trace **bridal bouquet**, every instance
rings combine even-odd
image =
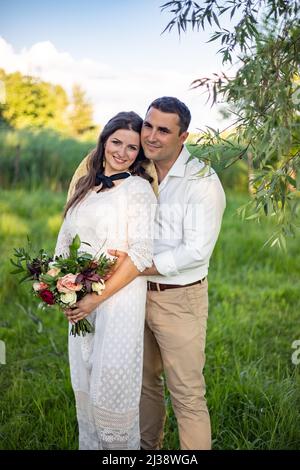
[[[100,296],[105,288],[105,280],[108,278],[116,259],[111,260],[103,253],[96,257],[88,253],[78,251],[82,243],[78,235],[76,235],[69,247],[69,257],[66,258],[49,256],[42,248],[39,252],[37,256],[33,257],[23,248],[15,249],[14,257],[17,259],[10,262],[17,268],[11,274],[25,274],[20,282],[27,281],[32,281],[32,292],[34,296],[40,298],[45,305],[50,306],[56,304],[63,308],[72,308],[76,302],[80,300],[89,293],[95,292]],[[80,335],[85,336],[86,333],[93,332],[93,327],[86,318],[72,325],[71,332],[73,336]]]

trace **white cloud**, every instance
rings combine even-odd
[[[95,112],[95,120],[102,125],[116,113],[122,110],[134,110],[143,116],[150,102],[157,97],[165,95],[176,96],[189,106],[193,117],[191,130],[206,125],[217,126],[216,112],[204,107],[205,98],[201,97],[199,92],[188,90],[190,84],[195,77],[194,73],[188,73],[183,70],[159,69],[142,69],[127,71],[119,70],[112,65],[98,62],[88,58],[76,60],[67,52],[61,52],[49,41],[39,42],[28,48],[23,48],[20,52],[16,52],[12,46],[0,37],[0,66],[8,72],[19,71],[24,74],[33,75],[63,86],[69,94],[75,82],[82,85],[93,104]],[[209,113],[210,121],[206,120]]]

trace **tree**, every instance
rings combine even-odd
[[[219,41],[221,46],[218,52],[222,55],[224,65],[238,60],[239,67],[234,77],[229,77],[223,73],[217,73],[210,77],[197,78],[192,84],[192,88],[204,87],[212,103],[225,102],[228,107],[227,112],[234,120],[227,130],[226,138],[220,130],[207,129],[200,138],[200,157],[208,163],[212,161],[224,169],[240,159],[247,159],[251,154],[253,196],[247,205],[240,209],[241,216],[260,220],[263,214],[273,217],[278,223],[269,241],[273,245],[285,246],[285,236],[295,235],[299,228],[300,196],[300,137],[299,126],[300,96],[299,66],[300,60],[300,5],[298,0],[207,0],[198,3],[190,0],[174,1],[164,3],[161,10],[170,10],[173,17],[164,30],[169,32],[176,26],[180,34],[187,31],[189,27],[199,30],[209,27],[213,29],[210,41]],[[232,26],[230,30],[221,25],[224,18],[229,18]]]
[[[81,136],[85,134],[95,130],[96,127],[93,121],[93,108],[91,104],[87,98],[86,99],[86,94],[82,88],[77,84],[73,85],[72,102],[72,108],[69,117],[70,121],[70,125],[73,135],[77,136]]]
[[[5,87],[6,101],[1,105],[0,112],[0,117],[2,121],[12,127],[18,128],[31,127],[31,126],[40,128],[46,127],[58,130],[67,130],[66,112],[68,101],[66,93],[61,86],[51,84],[30,76],[24,76],[18,72],[10,74],[6,74],[4,70],[0,70],[0,79]]]
[[[56,85],[43,81],[38,78],[31,76],[25,76],[18,72],[8,74],[2,69],[0,69],[0,85],[4,88],[5,100],[1,100],[2,92],[0,96],[0,127],[10,127],[19,129],[28,127],[41,128],[48,128],[69,134],[72,133],[75,137],[84,136],[95,140],[98,130],[93,121],[93,109],[84,92],[79,85],[74,85],[71,106],[70,110],[68,97],[65,91],[60,85]]]
[[[8,127],[8,123],[4,116],[4,113],[6,101],[6,93],[5,80],[4,82],[5,77],[5,73],[3,69],[0,69],[0,129],[6,128]]]

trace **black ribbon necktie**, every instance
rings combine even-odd
[[[97,186],[101,184],[102,184],[102,186],[97,192],[98,194],[101,190],[105,189],[109,189],[113,187],[114,186],[114,182],[113,181],[121,179],[127,178],[132,175],[129,174],[131,173],[125,172],[119,173],[111,175],[112,176],[107,176],[102,173],[98,172],[96,175],[95,185]]]

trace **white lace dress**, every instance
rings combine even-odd
[[[79,449],[99,450],[104,449],[140,449],[139,416],[139,405],[142,375],[143,343],[143,335],[146,297],[146,277],[139,275],[136,279],[105,301],[86,318],[95,325],[95,333],[80,337],[69,336],[69,354],[71,379],[76,401],[76,407],[79,430]],[[130,176],[120,184],[107,191],[97,193],[91,190],[83,201],[73,209],[69,210],[59,233],[56,248],[56,255],[68,255],[68,245],[77,233],[83,242],[87,242],[92,246],[82,245],[81,250],[95,254],[110,248],[127,252],[140,272],[152,265],[153,226],[156,204],[156,198],[149,183],[140,177]]]

